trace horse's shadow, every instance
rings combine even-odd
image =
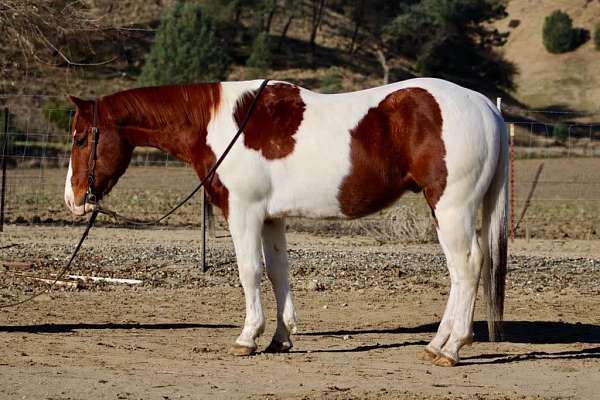
[[[503,333],[502,342],[530,344],[600,344],[600,325],[547,321],[506,321],[503,325]],[[229,324],[183,323],[66,323],[62,324],[48,324],[26,325],[0,326],[0,332],[11,333],[68,333],[80,330],[167,330],[190,329],[231,329],[239,327]],[[512,353],[508,354],[494,353],[462,358],[460,365],[469,365],[500,364],[539,359],[600,359],[600,346],[578,350],[568,350],[556,352],[534,351],[518,354]],[[355,336],[373,334],[432,334],[436,332],[438,323],[430,323],[412,327],[400,327],[394,328],[317,331],[302,333],[297,336],[341,336],[348,335]],[[310,353],[324,353],[365,352],[428,344],[424,339],[383,344],[377,343],[349,348],[317,349]],[[486,342],[488,333],[486,322],[476,321],[474,325],[475,341]],[[308,351],[293,350],[293,353],[307,353]]]
[[[502,325],[503,329],[502,341],[513,343],[545,344],[574,343],[578,342],[589,343],[600,343],[600,325],[547,321],[504,321]],[[408,327],[341,330],[308,332],[299,335],[309,336],[379,334],[407,334],[436,333],[439,323],[430,323],[412,327]],[[481,342],[488,341],[488,330],[486,321],[475,321],[474,326],[475,340]]]
[[[600,344],[600,325],[547,321],[504,321],[502,342],[530,344],[572,344],[576,343],[591,344]],[[484,354],[476,356],[462,358],[460,365],[489,364],[500,364],[539,359],[600,359],[600,346],[578,350],[569,350],[557,352],[535,351],[518,354]],[[431,323],[412,327],[402,327],[386,329],[362,329],[308,332],[300,335],[313,336],[338,336],[349,335],[354,336],[372,334],[432,334],[437,331],[438,323]],[[362,346],[344,350],[338,349],[315,351],[316,352],[357,352],[414,345],[426,345],[426,341],[421,340],[394,344],[381,344]],[[488,342],[488,331],[486,322],[478,321],[474,323],[475,340],[481,342]]]

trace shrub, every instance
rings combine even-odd
[[[61,131],[69,132],[71,128],[71,122],[74,110],[73,106],[66,101],[53,98],[49,98],[42,106],[42,113],[45,119]]]
[[[594,36],[593,38],[595,46],[597,50],[600,50],[600,22],[598,22],[595,28],[594,32]]]
[[[336,67],[330,67],[323,76],[320,81],[320,93],[337,93],[343,91],[342,78],[342,73],[340,69]]]
[[[424,214],[417,211],[413,207],[403,206],[398,206],[383,211],[382,218],[374,223],[366,219],[360,220],[360,225],[364,233],[381,243],[426,243],[435,242],[437,237],[435,226],[431,217],[428,213]]]
[[[562,143],[567,141],[567,140],[569,136],[569,127],[565,124],[561,123],[554,125],[552,133],[555,140]]]
[[[556,10],[548,16],[545,19],[543,27],[543,42],[546,49],[551,53],[557,54],[567,52],[572,50],[579,44],[580,40],[578,32],[582,30],[574,30],[570,16],[566,13],[560,10]]]
[[[272,66],[272,58],[271,45],[269,35],[265,32],[261,32],[254,41],[250,55],[246,62],[246,78],[252,79],[254,78],[263,77]]]
[[[202,9],[197,5],[180,0],[162,16],[156,35],[155,42],[148,56],[139,79],[140,85],[158,85],[162,84],[220,80],[225,77],[229,66],[229,58],[217,39],[216,27],[212,19],[202,13]]]
[[[4,134],[5,128],[5,112],[4,108],[0,108],[0,134]]]
[[[4,141],[6,140],[8,145],[6,149],[10,149],[16,141],[21,140],[26,140],[26,135],[24,135],[22,130],[16,125],[16,115],[8,111],[8,127],[7,132],[8,134],[6,138],[4,137],[5,129],[5,112],[4,108],[0,108],[0,151],[4,145]],[[10,163],[10,158],[6,160]]]

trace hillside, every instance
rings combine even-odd
[[[598,120],[600,116],[600,51],[596,50],[591,39],[573,52],[557,55],[548,53],[542,44],[542,28],[545,17],[557,8],[567,12],[573,20],[575,27],[588,29],[591,33],[596,23],[600,22],[600,0],[511,0],[508,5],[509,17],[497,24],[498,28],[510,32],[508,41],[504,48],[505,56],[517,66],[520,73],[516,78],[517,88],[514,97],[534,109],[564,109],[591,113],[588,119]],[[519,20],[519,25],[515,28],[509,28],[510,20]]]
[[[567,11],[573,19],[575,25],[592,31],[595,23],[600,20],[600,0],[510,0],[508,4],[509,17],[496,23],[498,29],[511,32],[508,41],[501,50],[508,60],[516,64],[520,73],[516,77],[517,88],[512,96],[524,106],[534,109],[562,109],[587,112],[586,119],[597,121],[600,117],[600,52],[595,50],[591,40],[573,52],[560,55],[549,54],[543,47],[541,34],[544,17],[557,8]],[[126,0],[118,2],[102,0],[88,0],[91,11],[109,25],[125,28],[112,40],[100,40],[92,38],[90,62],[115,59],[106,65],[80,67],[61,64],[53,65],[5,63],[0,74],[0,94],[25,93],[58,96],[62,98],[69,93],[85,96],[98,96],[134,86],[146,53],[150,48],[162,9],[172,4],[173,0],[152,1]],[[348,37],[344,35],[350,25],[346,16],[327,9],[316,42],[319,48],[317,63],[312,68],[304,60],[307,56],[308,46],[306,39],[310,21],[308,16],[298,17],[291,26],[286,44],[276,58],[275,69],[268,74],[271,78],[290,80],[307,87],[319,90],[327,80],[337,80],[336,90],[354,90],[379,84],[382,76],[381,68],[373,54],[361,51],[351,55],[347,54]],[[237,48],[237,58],[228,77],[232,80],[244,79],[244,54]],[[21,98],[9,100],[11,109],[35,107],[41,105],[39,101]],[[276,38],[283,27],[285,19],[276,17],[273,23],[272,35]],[[403,73],[392,60],[392,80],[406,78],[411,73]],[[247,29],[253,21],[243,20],[240,29]],[[520,23],[514,28],[509,27],[509,23],[516,20]],[[3,60],[10,60],[12,55],[5,52]],[[497,94],[489,92],[491,98]]]

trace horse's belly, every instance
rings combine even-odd
[[[337,187],[327,187],[318,185],[310,185],[300,188],[287,185],[275,189],[272,193],[268,200],[267,207],[267,214],[272,218],[290,216],[316,218],[343,217],[337,197]]]

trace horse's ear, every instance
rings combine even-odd
[[[91,112],[93,105],[93,101],[81,99],[77,97],[69,95],[67,96],[69,100],[77,109],[81,114],[91,114]]]

